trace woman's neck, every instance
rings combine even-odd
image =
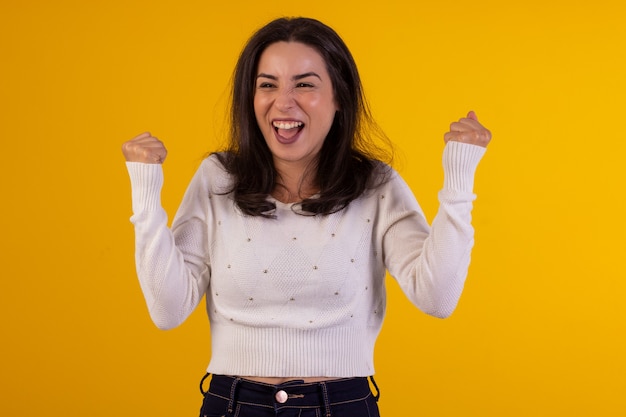
[[[291,190],[278,184],[272,193],[272,197],[279,201],[283,203],[295,203],[300,202],[318,193],[320,189],[314,188],[307,190]]]
[[[292,203],[299,202],[316,194],[320,191],[310,170],[302,169],[295,169],[286,170],[277,168],[279,178],[273,191],[272,196],[282,203]]]

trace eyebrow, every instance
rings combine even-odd
[[[292,77],[292,80],[295,81],[303,79],[309,77],[313,76],[318,78],[318,79],[322,80],[320,76],[317,73],[313,72],[306,72],[308,73],[298,74]],[[277,77],[273,75],[263,73],[259,73],[256,78],[267,78],[273,80],[278,80],[278,77]]]

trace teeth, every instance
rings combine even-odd
[[[277,121],[273,122],[273,127],[280,129],[286,129],[284,130],[297,128],[302,126],[304,124],[301,122],[284,122]]]

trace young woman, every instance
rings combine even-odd
[[[474,172],[491,137],[472,112],[452,125],[444,137],[444,185],[439,194],[440,208],[430,227],[408,186],[381,156],[372,138],[379,134],[368,112],[356,65],[346,45],[332,29],[318,21],[305,18],[281,19],[269,23],[250,38],[236,65],[232,93],[230,147],[205,159],[193,178],[170,229],[159,198],[163,180],[161,165],[167,153],[163,143],[147,132],[122,145],[132,185],[133,222],[135,226],[137,271],[152,319],[159,328],[173,328],[184,321],[205,295],[211,333],[210,385],[205,394],[200,416],[378,416],[378,408],[367,378],[374,374],[373,351],[385,312],[385,271],[395,278],[409,299],[425,313],[444,318],[455,310],[467,273],[473,241],[471,218]]]

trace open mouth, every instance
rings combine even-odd
[[[294,141],[297,137],[304,127],[304,123],[299,121],[273,121],[272,125],[279,141],[283,143],[289,143]]]

